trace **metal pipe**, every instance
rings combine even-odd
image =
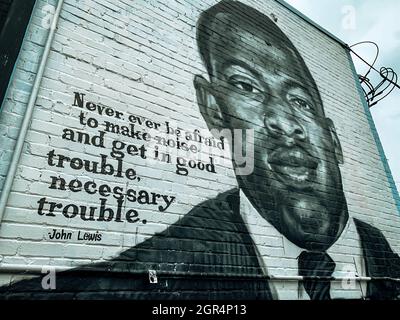
[[[60,272],[65,271],[71,269],[70,267],[50,266],[30,265],[8,264],[0,266],[0,273],[6,273],[17,274],[21,273],[32,274],[41,274],[45,273],[45,270],[51,269],[57,271],[55,272]]]
[[[26,136],[31,120],[32,115],[37,98],[41,82],[44,72],[46,64],[50,51],[55,32],[64,0],[59,0],[57,6],[52,22],[43,53],[35,79],[30,97],[25,112],[23,120],[10,165],[2,191],[0,198],[0,226],[3,217],[16,172],[23,148]]]
[[[204,273],[196,272],[156,271],[157,276],[161,276],[164,275],[177,277],[186,276],[190,276],[202,278],[206,277],[221,278],[238,278],[243,280],[248,279],[253,279],[257,278],[274,281],[300,281],[304,280],[303,276],[266,276],[259,274],[252,275],[225,273]],[[50,269],[55,270],[55,272],[60,272],[74,269],[74,267],[54,266],[26,265],[10,264],[0,265],[0,273],[7,273],[18,274],[22,273],[35,275],[36,274],[44,274]],[[387,280],[400,282],[400,278],[382,277],[373,277],[358,276],[354,277],[313,277],[317,279],[336,281],[358,281]],[[86,266],[80,271],[89,272],[101,272],[134,274],[139,275],[148,276],[148,270],[132,270],[128,271],[124,269],[119,270],[115,268],[108,270],[104,267],[94,267]]]

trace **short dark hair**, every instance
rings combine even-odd
[[[281,43],[287,47],[294,49],[295,53],[297,51],[292,43],[276,24],[267,16],[255,9],[238,1],[227,0],[223,0],[204,11],[200,16],[197,23],[197,42],[200,54],[207,68],[209,67],[210,61],[210,51],[209,49],[211,37],[216,33],[214,26],[218,21],[217,14],[224,13],[230,16],[228,20],[238,22],[244,22],[260,30],[265,33],[268,33],[271,38],[275,38],[280,40],[274,42]]]

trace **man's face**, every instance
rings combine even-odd
[[[340,174],[335,153],[340,147],[339,141],[335,144],[335,136],[331,121],[324,116],[322,103],[314,83],[306,71],[306,66],[296,57],[294,49],[288,45],[270,37],[264,32],[249,27],[241,28],[237,21],[234,28],[227,23],[218,25],[217,33],[224,36],[212,36],[210,45],[211,81],[209,89],[220,111],[222,126],[232,129],[254,129],[254,171],[251,175],[237,177],[240,186],[263,217],[269,221],[290,240],[301,247],[312,250],[320,250],[328,248],[337,238],[341,232],[347,219],[347,215]]]

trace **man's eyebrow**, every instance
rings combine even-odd
[[[301,89],[303,91],[307,94],[314,100],[314,97],[311,91],[307,87],[303,85],[303,83],[297,81],[292,79],[290,79],[285,83],[285,87],[288,89],[295,88]]]
[[[237,66],[241,67],[252,73],[252,75],[256,77],[261,78],[261,74],[251,66],[247,63],[241,60],[237,60],[237,59],[232,58],[227,60],[222,64],[222,70],[224,70],[234,65]]]

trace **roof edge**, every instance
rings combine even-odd
[[[311,25],[316,28],[323,33],[340,44],[343,47],[348,49],[349,48],[348,44],[344,42],[340,39],[325,29],[296,9],[285,1],[283,0],[274,0],[292,12]]]

